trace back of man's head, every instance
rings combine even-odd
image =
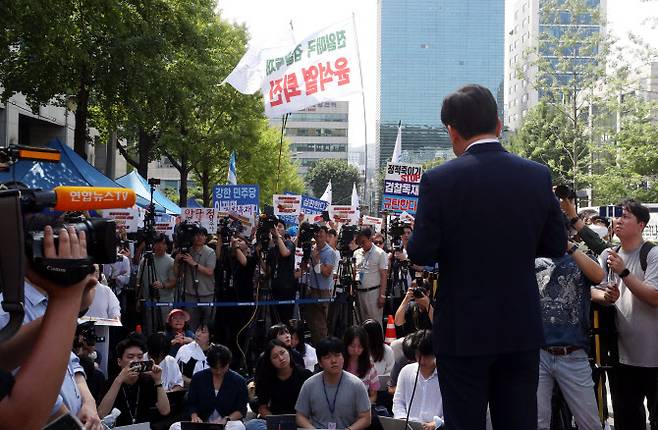
[[[475,136],[483,134],[495,133],[498,123],[498,112],[496,100],[488,89],[482,86],[475,84],[470,84],[463,87],[445,97],[443,103],[441,110],[441,121],[446,127],[450,126],[460,133],[462,138],[467,140]]]
[[[434,354],[432,346],[432,336],[430,330],[422,330],[417,333],[417,349],[418,353],[422,356],[433,356]]]

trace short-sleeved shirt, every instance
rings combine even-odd
[[[148,422],[157,417],[157,412],[151,409],[156,406],[157,398],[157,389],[151,377],[147,375],[140,375],[138,380],[134,385],[122,384],[115,399],[113,406],[122,412],[116,422],[116,426],[128,425],[135,423]],[[108,389],[113,382],[108,380]]]
[[[150,281],[160,281],[163,285],[169,280],[175,279],[174,268],[174,259],[168,254],[158,256],[154,254],[153,259],[155,271],[155,279]],[[148,289],[149,285],[147,273],[142,273],[144,265],[144,258],[140,263],[138,277],[139,281],[142,286],[141,294],[143,299],[149,299],[149,293]],[[162,288],[157,290],[159,297],[159,301],[164,302],[170,302],[174,301],[175,292],[175,288]]]
[[[370,411],[370,402],[367,391],[359,378],[343,370],[340,382],[334,385],[327,384],[324,380],[324,372],[317,373],[307,380],[302,387],[295,407],[296,411],[308,418],[316,429],[329,429],[329,423],[335,423],[337,429],[343,429],[351,425],[357,420],[359,413]]]
[[[96,285],[94,298],[90,306],[85,315],[89,317],[106,318],[112,319],[121,317],[121,307],[118,299],[110,287],[99,282]]]
[[[619,284],[620,296],[615,304],[617,312],[616,322],[618,334],[619,359],[622,364],[641,367],[658,367],[658,308],[652,307],[635,296],[622,279]],[[626,267],[633,275],[654,289],[658,289],[658,247],[652,248],[647,256],[647,269],[643,273],[640,261],[640,251],[642,244],[636,249],[627,253],[621,248],[618,253],[623,260]],[[607,265],[608,249],[599,256],[599,262],[607,273]]]
[[[373,363],[378,375],[383,376],[390,375],[391,372],[395,364],[395,357],[394,353],[392,349],[389,345],[384,344],[384,352],[382,360]],[[385,389],[385,387],[380,387],[380,390]]]
[[[214,271],[216,263],[216,256],[215,251],[205,245],[197,251],[193,247],[189,252],[192,257],[198,264]],[[215,285],[214,275],[209,276],[204,274],[199,271],[196,271],[195,275],[198,280],[198,296],[210,296],[214,295]],[[197,295],[193,285],[193,280],[191,276],[185,276],[185,293],[189,295]],[[186,270],[193,267],[181,261],[180,269],[184,268]]]
[[[289,240],[284,240],[284,244],[290,253],[289,257],[282,257],[277,244],[269,249],[267,259],[271,272],[271,288],[275,290],[288,289],[296,288],[296,281],[294,277],[295,259],[295,255],[296,249],[294,244]]]
[[[361,247],[354,252],[354,257],[356,260],[356,269],[361,281],[361,288],[368,288],[381,285],[381,270],[388,270],[388,257],[384,250],[374,245],[372,245],[369,251],[364,251]]]
[[[577,346],[585,349],[589,349],[589,311],[591,299],[591,283],[570,255],[566,254],[559,258],[536,258],[535,263],[536,276],[539,291],[545,342],[545,346]]]
[[[333,273],[328,277],[323,276],[321,273],[316,273],[313,267],[310,269],[309,282],[312,288],[323,290],[332,290],[334,282]],[[320,260],[321,264],[336,266],[336,255],[333,249],[327,243],[323,248],[319,250]]]

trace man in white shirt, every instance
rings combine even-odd
[[[431,337],[431,331],[425,330],[419,334],[417,340],[418,344],[416,352],[417,362],[406,365],[400,373],[393,401],[393,410],[394,418],[405,419],[409,412],[409,420],[423,423],[423,430],[433,430],[443,425],[443,409],[442,398],[436,370],[436,359],[433,352]],[[417,371],[419,372],[417,383],[415,385]],[[415,392],[412,397],[414,386],[416,385]]]
[[[373,245],[372,240],[373,233],[369,227],[365,227],[357,234],[357,243],[361,247],[354,252],[357,274],[360,285],[357,291],[359,303],[359,308],[362,321],[372,318],[376,321],[382,323],[383,319],[383,308],[385,301],[387,282],[388,259],[384,250],[378,247]]]

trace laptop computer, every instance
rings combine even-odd
[[[267,426],[267,430],[297,430],[298,427],[296,423],[296,414],[282,414],[280,415],[269,415],[265,417],[266,422]]]
[[[151,426],[150,427],[150,423],[146,422],[147,423],[141,423],[122,426],[116,427],[114,427],[114,430],[150,430]]]
[[[378,416],[384,430],[418,430],[422,430],[422,423],[414,421],[409,421],[406,429],[405,428],[405,420],[381,416]]]
[[[181,423],[181,430],[224,430],[224,424],[208,423],[183,422],[182,422]]]

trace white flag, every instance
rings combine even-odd
[[[353,183],[353,188],[351,198],[351,206],[356,209],[358,209],[360,205],[359,198],[357,191],[357,188],[356,183]]]
[[[401,154],[401,121],[398,125],[398,130],[395,145],[392,156],[391,160],[391,164],[392,163],[396,164],[400,162]]]
[[[299,43],[292,43],[281,46],[279,42],[264,49],[253,48],[248,51],[224,82],[228,82],[239,91],[246,94],[254,93],[259,85],[263,95],[266,115],[270,117],[280,116],[292,112],[326,101],[346,100],[352,95],[361,92],[361,73],[357,48],[357,40],[352,17],[327,27],[308,36]]]
[[[332,188],[331,181],[330,179],[325,190],[323,194],[319,199],[325,201],[331,205],[332,201]]]

